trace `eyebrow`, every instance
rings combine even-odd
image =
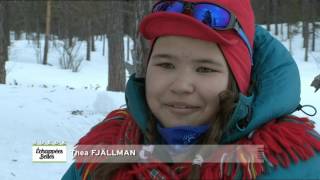
[[[215,60],[205,59],[193,59],[192,62],[200,64],[202,63],[207,64],[211,64],[217,66],[221,66],[223,65]]]
[[[171,59],[175,59],[175,56],[167,54],[156,54],[151,57],[153,58],[160,58]]]
[[[222,64],[218,62],[215,60],[208,59],[204,58],[196,58],[198,59],[194,59],[190,60],[194,63],[201,64],[209,64],[217,66],[222,67]],[[161,58],[168,59],[172,60],[177,59],[176,56],[169,54],[164,54],[158,53],[160,54],[156,54],[151,57],[154,58]]]

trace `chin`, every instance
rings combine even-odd
[[[169,123],[171,124],[167,123],[167,127],[172,127],[187,126],[194,126],[201,125],[195,122],[185,121],[180,122],[182,121],[178,122],[180,121],[175,121],[175,123]]]

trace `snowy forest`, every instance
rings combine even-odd
[[[53,42],[57,47],[57,41],[61,41],[62,53],[61,68],[77,71],[82,61],[82,60],[91,61],[91,52],[96,51],[96,39],[102,39],[104,47],[108,38],[109,60],[109,77],[107,90],[118,91],[123,91],[125,86],[126,70],[131,74],[135,71],[138,76],[142,76],[145,68],[141,66],[142,62],[148,51],[148,44],[137,33],[138,24],[145,13],[150,11],[152,4],[152,0],[133,0],[111,1],[49,1],[0,1],[0,40],[1,44],[0,67],[0,83],[5,83],[6,75],[4,68],[5,61],[9,60],[8,51],[11,42],[10,37],[10,31],[13,35],[13,40],[17,40],[21,39],[21,34],[26,32],[26,39],[33,42],[38,50],[38,62],[44,65],[51,64],[48,60],[49,46],[49,42]],[[260,0],[256,0],[251,2],[255,10],[256,20],[257,24],[265,24],[267,29],[270,31],[270,24],[275,24],[275,35],[280,34],[283,38],[285,30],[287,35],[287,39],[291,40],[292,34],[296,33],[298,27],[297,23],[302,21],[302,31],[304,39],[303,44],[305,48],[305,55],[304,60],[308,62],[308,51],[315,51],[316,39],[319,27],[316,21],[320,19],[320,12],[316,10],[320,7],[320,2],[316,0],[272,0],[266,1]],[[86,56],[79,59],[75,57],[76,43],[83,40],[86,44]],[[122,42],[124,36],[128,36],[133,42],[133,49],[124,56],[124,46],[129,46]],[[45,42],[43,47],[40,47],[40,36],[45,35]],[[132,58],[132,64],[128,63],[128,58]],[[105,53],[105,48],[103,49],[103,56]],[[39,55],[41,51],[44,55]],[[291,50],[291,42],[289,48]]]
[[[71,151],[78,140],[95,125],[103,120],[106,115],[114,109],[125,106],[125,87],[129,76],[134,73],[139,77],[143,77],[145,73],[144,63],[147,59],[149,48],[149,42],[145,41],[137,31],[139,23],[145,14],[149,13],[155,0],[112,0],[102,1],[94,0],[82,1],[42,0],[34,1],[14,0],[0,0],[0,118],[1,122],[0,151],[0,179],[60,179],[63,174],[72,162],[72,157],[68,156],[68,163],[52,164],[32,163],[31,150],[32,144],[39,141],[62,141],[66,143]],[[315,87],[320,87],[320,0],[252,0],[252,5],[254,9],[257,23],[264,27],[288,49],[294,58],[300,71],[301,89],[301,104],[312,105],[320,111],[320,93],[315,91]],[[320,112],[316,115],[309,118],[317,122],[315,130],[320,131]],[[318,84],[310,86],[318,77]],[[295,112],[300,116],[307,116],[301,112]],[[309,113],[313,113],[312,108]]]

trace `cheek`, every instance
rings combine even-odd
[[[157,83],[154,82],[156,82],[158,77],[156,73],[154,71],[148,70],[146,76],[146,93],[149,94],[151,93],[152,94],[159,88]]]
[[[209,104],[212,106],[215,106],[219,101],[219,94],[224,91],[228,89],[228,77],[227,75],[219,78],[214,79],[205,81],[198,81],[201,82],[207,82],[205,83],[201,83],[201,85],[199,85],[199,92],[204,100]]]
[[[146,89],[151,93],[157,93],[164,92],[167,88],[171,82],[172,77],[167,74],[169,73],[165,73],[157,68],[153,67],[149,67],[146,74]]]
[[[145,87],[146,86],[145,90],[147,103],[150,105],[150,104],[152,101],[152,97],[154,97],[154,95],[155,85],[153,83],[152,78],[153,80],[152,75],[153,74],[148,71],[147,72],[146,77]]]
[[[149,105],[150,106],[154,105],[156,101],[158,101],[165,89],[164,78],[156,71],[151,69],[150,69],[147,70],[146,79],[146,95],[147,101]]]

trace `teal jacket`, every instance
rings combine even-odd
[[[266,30],[259,26],[256,26],[254,45],[253,66],[252,80],[253,86],[249,96],[241,94],[235,110],[223,135],[221,144],[229,144],[242,138],[248,136],[249,133],[262,126],[269,121],[294,112],[297,108],[300,102],[300,79],[297,65],[288,51],[281,43],[270,35]],[[268,171],[262,175],[257,177],[259,179],[320,179],[320,153],[317,151],[313,157],[306,161],[301,160],[296,164],[292,161],[289,167],[285,168],[281,166],[274,168],[268,168]],[[146,103],[144,91],[144,79],[135,78],[134,75],[128,80],[126,91],[126,97],[127,107],[131,115],[138,125],[142,133],[146,132],[147,120],[150,112]],[[63,176],[62,180],[81,179],[82,169],[76,169],[74,163]]]

